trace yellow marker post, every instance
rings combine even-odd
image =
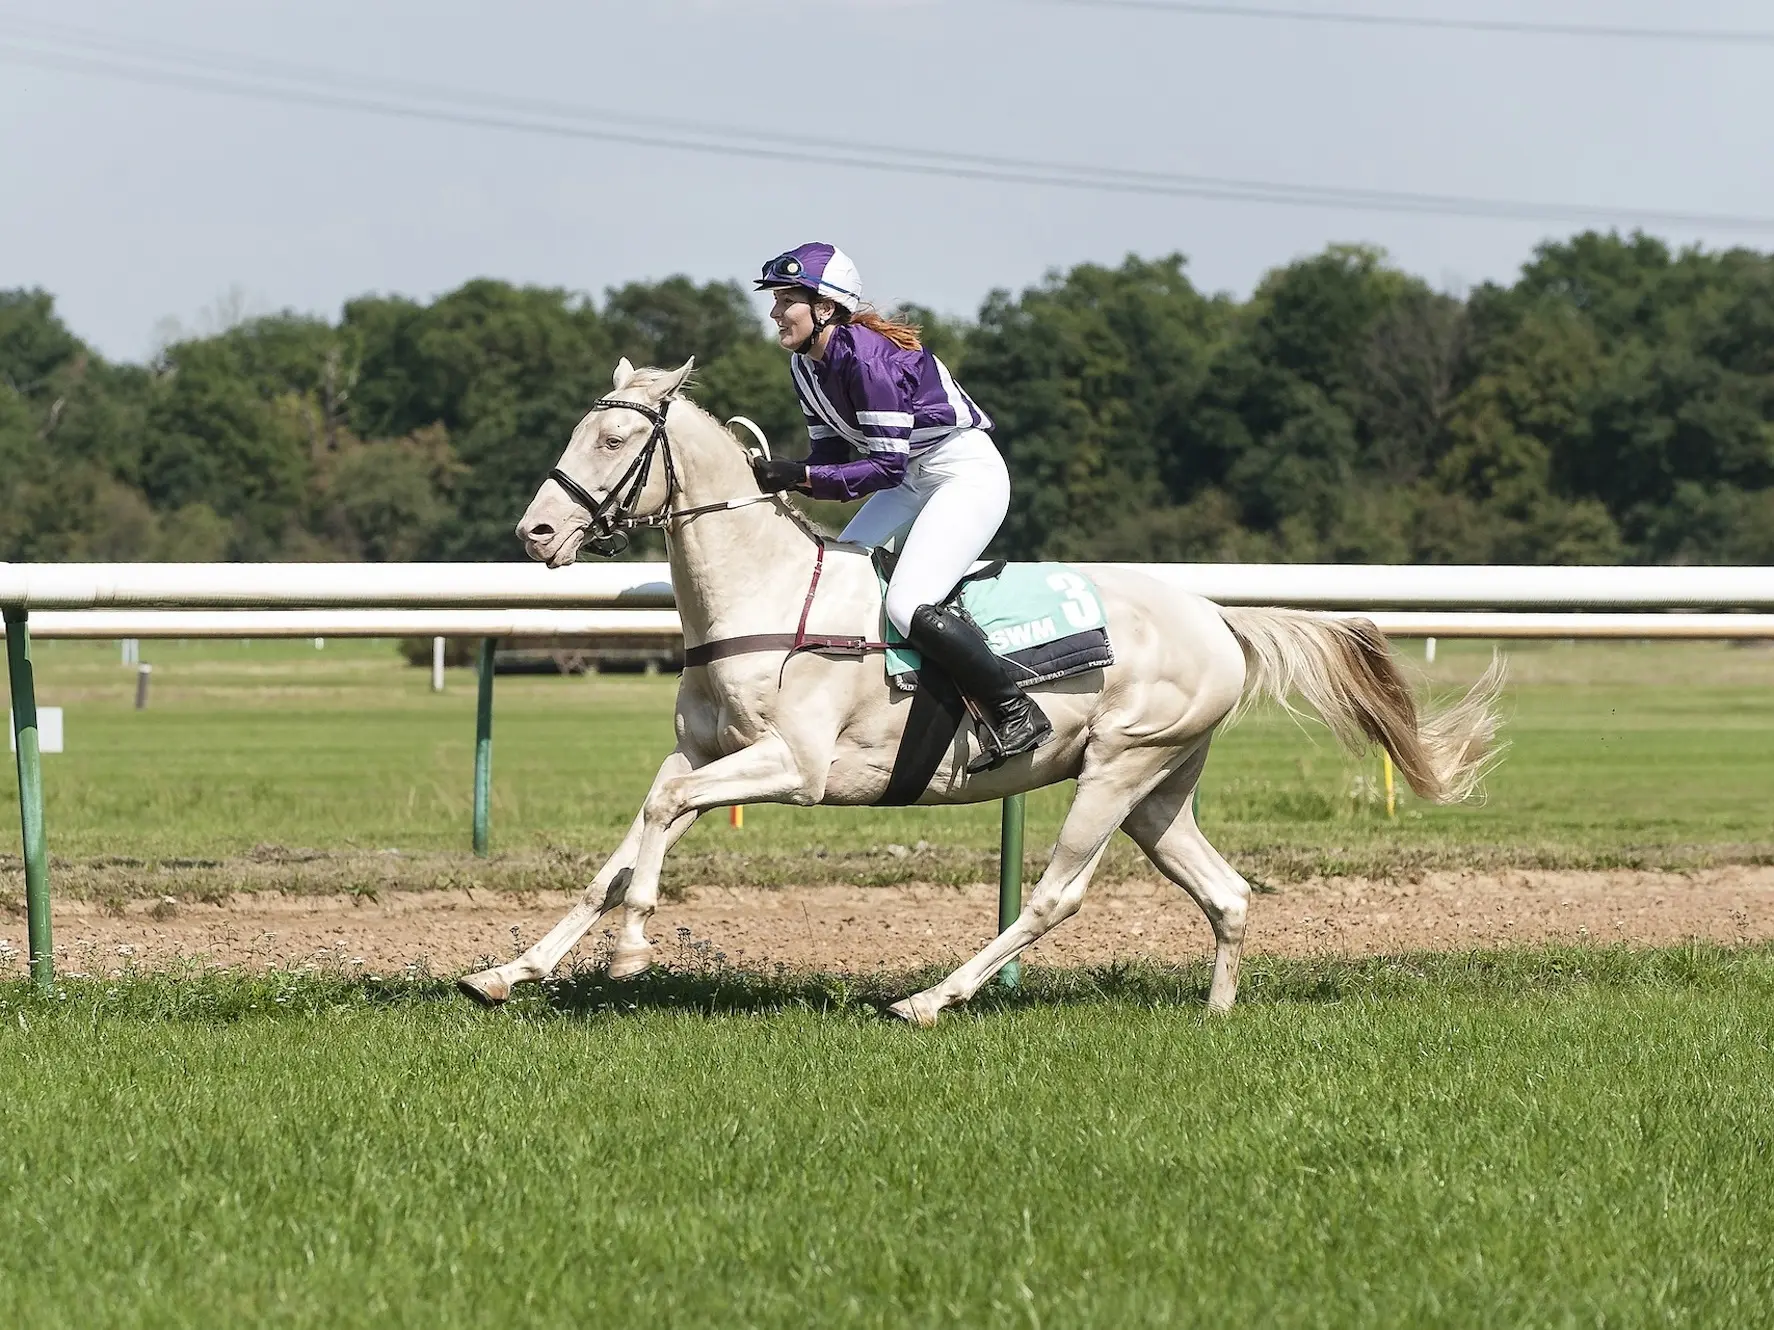
[[[1385,792],[1387,816],[1394,819],[1396,815],[1395,782],[1393,764],[1389,753],[1383,750],[1384,788]]]
[[[737,829],[743,828],[744,822],[743,806],[735,805],[729,808],[729,819],[731,827]]]

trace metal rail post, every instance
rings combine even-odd
[[[53,984],[53,954],[36,701],[27,612],[23,609],[7,607],[4,613],[19,792],[27,903],[29,968],[38,988],[47,990]]]
[[[1010,927],[1021,913],[1023,852],[1025,809],[1025,795],[1020,793],[1008,797],[1003,801],[1001,810],[999,925],[1000,934]],[[1020,985],[1020,961],[1012,960],[1000,969],[997,979],[1002,987],[1013,990]]]
[[[474,854],[484,857],[488,852],[494,672],[496,638],[484,638],[481,643],[478,661],[477,729],[474,768],[473,844]]]

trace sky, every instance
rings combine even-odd
[[[307,0],[299,5],[210,0],[9,0],[0,7],[0,288],[43,287],[73,331],[113,359],[146,360],[175,330],[206,331],[236,315],[288,309],[336,318],[344,300],[372,292],[431,298],[480,275],[588,292],[684,272],[700,281],[750,278],[768,256],[808,239],[832,240],[853,255],[876,304],[910,301],[969,317],[993,289],[1020,290],[1074,264],[1182,252],[1198,287],[1246,296],[1267,270],[1335,243],[1369,243],[1443,290],[1510,279],[1539,243],[1607,220],[1429,215],[904,173],[835,162],[852,144],[1280,183],[1600,208],[1626,230],[1651,211],[1767,219],[1757,226],[1656,222],[1643,228],[1679,244],[1774,246],[1774,42],[1635,41],[1267,20],[1049,0],[656,0],[618,5],[527,0]],[[1266,0],[1272,7],[1543,23],[1774,30],[1765,2],[1743,0]],[[595,113],[688,121],[768,136],[769,159],[741,156],[706,133],[628,123],[630,135],[703,142],[708,152],[582,136]],[[512,99],[560,104],[544,119],[578,137],[462,121],[539,121]],[[307,97],[301,104],[219,93],[192,80]],[[119,65],[174,84],[123,79]]]

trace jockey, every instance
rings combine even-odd
[[[938,664],[985,713],[981,756],[969,765],[970,773],[990,769],[1047,741],[1053,732],[1048,718],[1020,688],[1017,666],[994,655],[978,625],[942,604],[995,535],[1008,509],[1009,473],[988,432],[993,424],[921,341],[918,328],[884,318],[864,303],[859,271],[847,256],[829,244],[809,243],[767,261],[755,289],[775,292],[772,314],[809,429],[811,449],[805,462],[756,458],[752,465],[765,491],[796,489],[822,499],[846,501],[870,495],[840,537],[872,549],[907,527],[884,602],[888,618],[909,643]]]

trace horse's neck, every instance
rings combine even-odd
[[[804,597],[814,557],[814,541],[805,528],[783,510],[786,501],[767,501],[672,522],[667,528],[674,594],[687,637],[698,640],[780,628],[785,613],[793,612]],[[674,418],[674,460],[680,487],[671,507],[682,510],[750,495],[756,488],[746,456],[709,416],[685,411],[690,418],[681,436]]]

